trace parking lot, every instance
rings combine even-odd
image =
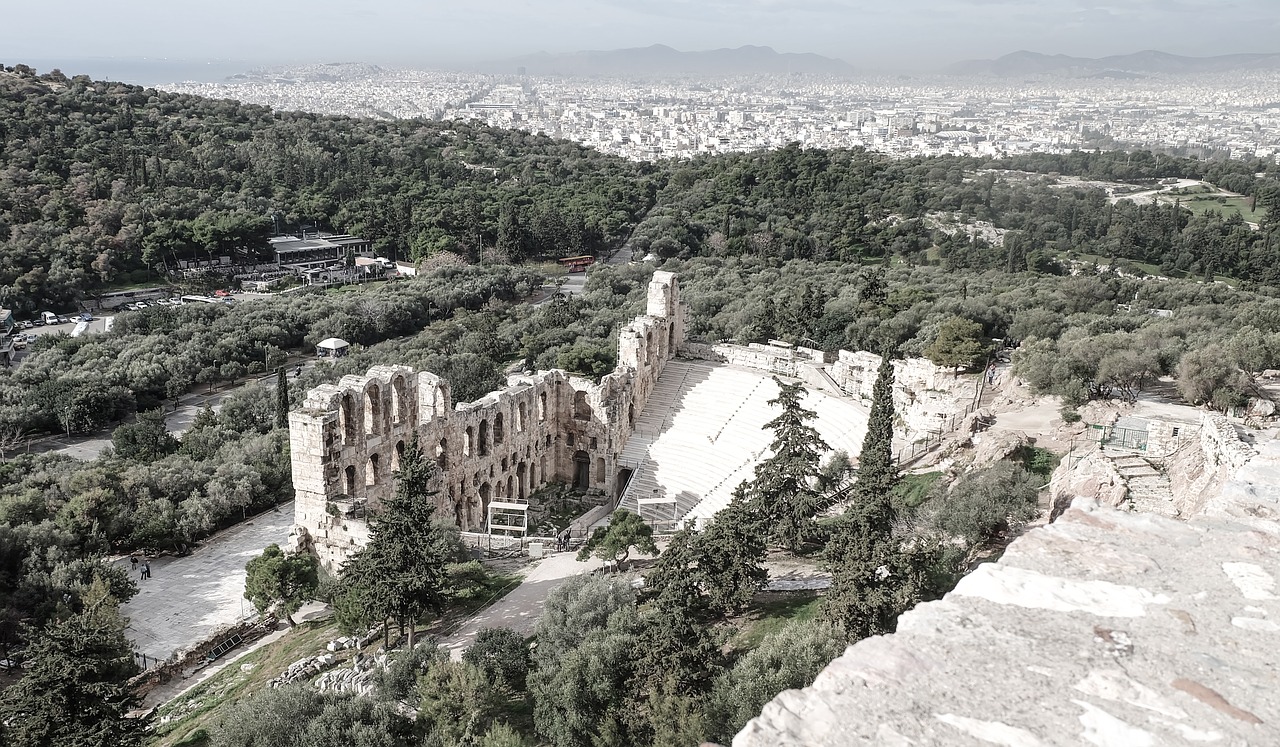
[[[61,333],[69,335],[74,331],[79,320],[78,316],[66,323],[48,324],[38,326],[33,323],[28,329],[24,324],[21,330],[16,323],[14,333],[15,340],[14,351],[14,362],[18,361],[25,353],[30,342],[44,335],[55,335]],[[100,333],[110,328],[112,316],[94,316],[83,334]]]

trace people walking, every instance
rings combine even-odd
[[[149,579],[151,576],[151,571],[149,561],[144,561],[142,569],[142,579]]]
[[[131,569],[133,571],[137,571],[139,562],[136,554],[132,554],[130,557]]]

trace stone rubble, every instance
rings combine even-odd
[[[303,658],[290,665],[284,673],[268,682],[268,687],[276,688],[309,679],[331,667],[336,663],[336,657],[330,654]]]

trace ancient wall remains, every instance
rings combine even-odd
[[[423,453],[437,460],[436,511],[467,531],[523,529],[522,510],[532,492],[549,482],[565,482],[614,494],[618,488],[618,455],[666,363],[684,344],[685,321],[677,280],[671,272],[656,272],[648,290],[647,312],[620,330],[618,366],[598,384],[555,370],[510,376],[506,387],[473,402],[453,404],[448,382],[429,372],[417,372],[406,366],[375,366],[363,376],[352,376],[311,390],[300,408],[290,413],[290,438],[295,491],[295,523],[306,532],[306,540],[327,566],[335,567],[368,538],[365,517],[390,495],[401,456],[415,433]],[[488,525],[491,506],[499,515]]]
[[[950,424],[962,418],[976,400],[981,377],[957,377],[952,368],[936,366],[926,358],[911,358],[893,361],[895,375],[893,393],[896,414],[901,418],[907,442],[922,436],[949,430]],[[829,374],[846,394],[870,402],[882,357],[866,351],[852,352],[841,350],[836,361],[828,368]]]

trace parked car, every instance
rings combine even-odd
[[[64,315],[57,316],[57,320],[59,324],[66,324],[71,322],[70,318]]]
[[[33,327],[33,323],[28,320],[23,321],[19,323],[23,329],[30,329]]]
[[[41,318],[37,318],[32,321],[33,325],[38,327],[40,326],[44,326],[44,322]]]

